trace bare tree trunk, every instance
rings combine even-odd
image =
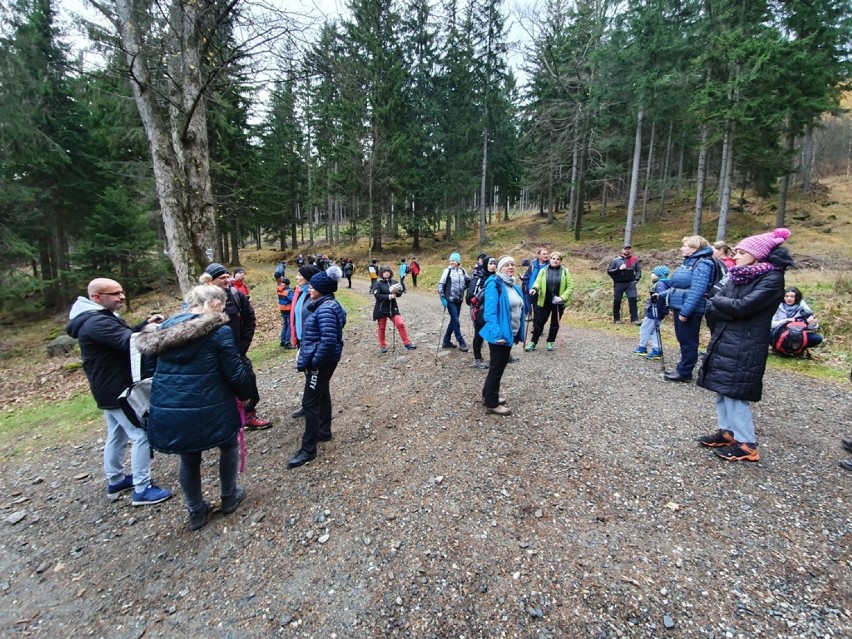
[[[787,170],[782,177],[779,195],[778,209],[776,215],[776,228],[785,227],[786,206],[791,175],[791,171]],[[795,147],[795,137],[792,132],[788,132],[786,148],[787,152],[787,156],[790,160],[793,156],[793,152]]]
[[[655,143],[656,123],[655,120],[652,125],[650,136],[649,150],[646,169],[645,182],[643,192],[643,205],[641,219],[641,223],[645,224],[647,220],[647,206],[650,187],[650,182],[652,173],[653,157]]]
[[[485,127],[482,134],[483,138],[483,150],[481,170],[480,199],[480,218],[479,241],[479,245],[485,245],[488,240],[486,232],[486,224],[487,220],[486,213],[486,178],[487,168],[488,146],[488,128]]]
[[[722,176],[724,183],[724,188],[720,194],[720,212],[717,230],[716,241],[722,241],[726,238],[732,186],[733,174],[733,157],[734,153],[733,144],[733,125],[728,123],[725,135],[727,149],[725,166],[723,168]]]
[[[676,194],[677,198],[680,198],[682,193],[682,180],[684,167],[685,149],[685,145],[682,139],[681,141],[679,150],[678,167],[677,177],[676,184]]]
[[[572,153],[572,166],[570,184],[570,192],[569,197],[567,229],[574,229],[574,216],[576,208],[578,195],[577,194],[577,188],[578,170],[577,170],[579,151],[579,138],[577,130],[577,124],[578,118],[575,113],[574,132],[574,137]]]
[[[170,25],[164,36],[170,51],[168,62],[170,81],[169,97],[171,104],[168,126],[157,103],[163,97],[154,90],[138,19],[146,13],[146,6],[138,0],[116,0],[115,25],[119,31],[129,69],[130,83],[151,150],[156,189],[160,205],[166,237],[166,248],[182,291],[188,291],[195,283],[194,273],[207,263],[206,249],[214,246],[215,215],[210,181],[205,89],[201,74],[201,50],[206,33],[203,24],[208,8],[201,3],[175,3],[169,10]]]
[[[627,216],[624,233],[624,244],[628,245],[632,243],[632,236],[633,220],[635,215],[636,203],[638,192],[639,166],[641,159],[642,135],[642,125],[644,110],[640,107],[637,114],[637,122],[631,173],[630,186],[630,192],[628,197]]]
[[[812,189],[812,183],[813,161],[815,144],[814,143],[814,127],[812,123],[806,130],[802,149],[801,176],[802,188],[805,193],[809,193]]]
[[[672,144],[673,120],[670,120],[670,125],[667,140],[666,149],[660,183],[660,198],[659,217],[662,217],[665,211],[665,205],[667,192],[670,158],[671,158]]]
[[[706,178],[708,143],[708,127],[702,124],[696,181],[696,189],[695,210],[693,226],[693,235],[701,235],[702,218],[704,203],[704,193]]]

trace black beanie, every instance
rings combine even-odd
[[[205,272],[209,274],[212,279],[216,279],[222,275],[230,272],[221,264],[213,262],[206,267]]]
[[[310,281],[311,277],[312,277],[320,271],[315,265],[306,264],[298,269],[299,274],[306,280]]]

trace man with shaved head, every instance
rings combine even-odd
[[[139,506],[159,503],[171,497],[172,490],[159,488],[150,481],[151,450],[146,431],[133,425],[124,414],[118,402],[118,397],[132,382],[130,355],[131,334],[144,330],[154,330],[163,319],[162,315],[153,315],[132,329],[117,313],[125,302],[125,294],[119,282],[106,278],[96,278],[89,283],[87,291],[88,298],[78,296],[70,312],[67,333],[78,340],[83,360],[83,369],[89,381],[91,391],[98,406],[103,410],[107,428],[107,436],[104,448],[104,468],[108,484],[107,495],[110,500],[117,500],[121,493],[133,489],[132,505]],[[131,444],[131,475],[125,475],[124,468],[127,444]]]

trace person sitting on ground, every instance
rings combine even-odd
[[[408,336],[405,324],[398,308],[397,300],[403,293],[402,287],[392,279],[392,269],[388,266],[380,266],[379,271],[379,279],[373,291],[376,300],[373,312],[373,320],[378,322],[378,340],[381,353],[387,353],[386,331],[387,319],[391,320],[399,333],[401,339],[406,350],[413,350],[417,347],[412,343]]]
[[[536,350],[537,342],[543,332],[544,324],[549,320],[549,327],[546,345],[547,351],[553,351],[555,347],[555,341],[566,306],[570,302],[574,286],[573,280],[567,268],[563,262],[563,254],[559,252],[551,252],[549,256],[549,266],[539,270],[535,280],[529,291],[529,295],[533,299],[534,325],[531,341],[526,345],[526,351],[530,352]]]
[[[227,515],[235,511],[247,492],[237,484],[240,455],[238,432],[243,424],[237,401],[246,406],[254,392],[253,383],[236,344],[225,310],[226,292],[219,286],[201,285],[192,289],[185,298],[186,310],[165,320],[155,332],[140,334],[137,343],[140,352],[153,361],[154,371],[148,422],[148,437],[153,448],[160,452],[180,455],[179,479],[189,516],[189,529],[196,530],[206,525],[212,507],[203,497],[200,469],[203,451],[219,447],[219,480],[222,513]]]
[[[707,302],[707,313],[716,323],[705,358],[699,370],[697,386],[716,392],[715,401],[718,431],[698,438],[699,445],[718,449],[716,455],[727,461],[759,461],[754,422],[750,402],[761,401],[768,350],[765,340],[755,337],[768,334],[773,313],[783,296],[785,271],[794,264],[789,252],[781,244],[791,235],[788,229],[780,228],[768,233],[745,238],[735,248],[736,266],[730,270],[730,278],[725,287]]]
[[[773,345],[789,322],[807,322],[807,348],[815,347],[823,342],[823,336],[816,332],[819,328],[819,324],[813,311],[803,300],[803,294],[797,287],[791,286],[785,290],[783,299],[772,319],[770,341]]]
[[[645,316],[640,328],[638,345],[632,353],[644,356],[648,359],[656,360],[662,358],[662,348],[657,328],[662,322],[668,313],[667,298],[666,294],[671,285],[668,277],[670,272],[668,267],[663,264],[654,268],[652,272],[652,288],[645,309]],[[650,353],[648,349],[649,343],[651,348]]]

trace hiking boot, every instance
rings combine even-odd
[[[647,352],[647,347],[641,346],[637,346],[632,352],[633,354],[642,355],[647,355],[648,351]]]
[[[503,405],[507,403],[506,397],[500,396],[498,398],[498,403],[499,405]],[[483,397],[482,402],[484,406],[485,404],[485,400]]]
[[[535,350],[537,346],[535,342],[530,342],[525,348],[526,353],[527,352],[531,352]]]
[[[405,345],[404,346],[407,351],[411,351],[416,349],[418,347],[412,343],[410,343]]]
[[[510,356],[508,363],[510,364],[517,363],[520,361],[520,358],[516,356]],[[488,367],[487,363],[486,365],[486,369]]]
[[[459,349],[462,352],[467,352],[470,350],[469,349],[466,344],[460,342]]]
[[[246,414],[246,429],[250,431],[263,430],[268,429],[272,427],[271,421],[267,419],[258,418],[256,411],[248,411]]]
[[[847,438],[843,438],[841,441],[842,445],[844,449],[850,452],[852,452],[852,439]]]
[[[619,319],[615,319],[614,322],[615,325],[621,325],[622,323],[623,322]]]
[[[637,319],[631,321],[631,324],[635,326],[640,326],[642,323],[642,321]]]
[[[489,365],[485,363],[483,359],[474,359],[472,365],[470,365],[474,368],[481,369],[487,369]]]
[[[682,376],[676,371],[666,372],[664,375],[664,379],[667,381],[688,383],[692,381],[691,375],[686,377]]]
[[[124,476],[123,480],[122,480],[116,484],[108,484],[107,492],[107,496],[110,501],[114,501],[118,500],[121,494],[131,489],[134,487],[132,474]]]
[[[648,353],[644,358],[651,360],[657,360],[661,359],[663,355],[662,350],[658,349],[654,349]]]
[[[237,486],[234,491],[230,496],[222,496],[221,501],[221,512],[225,515],[233,513],[238,507],[241,502],[246,496],[246,492],[245,488]]]
[[[840,460],[838,463],[841,467],[847,470],[852,471],[852,459],[847,459],[845,460]]]
[[[720,449],[715,452],[717,456],[728,461],[747,461],[756,462],[760,460],[760,456],[755,445],[744,444],[735,442],[734,444]]]
[[[189,528],[194,531],[204,527],[208,521],[209,515],[212,509],[211,505],[204,500],[201,507],[195,512],[189,510]]]
[[[497,407],[485,407],[486,412],[489,413],[502,416],[507,416],[511,414],[511,410],[507,407],[499,403]]]
[[[555,342],[546,342],[546,350],[549,351],[554,351],[555,349]]]
[[[725,447],[729,447],[736,443],[732,434],[725,430],[719,429],[714,433],[699,437],[695,440],[702,446],[714,448]]]
[[[296,418],[303,417],[305,413],[303,407],[301,407],[291,413],[291,418]]]
[[[299,467],[312,460],[316,458],[316,453],[312,454],[300,449],[297,454],[288,460],[288,466],[290,469]]]
[[[381,347],[380,346],[379,352],[383,354],[387,353],[388,352],[388,348],[385,346]]]
[[[171,490],[167,489],[163,489],[151,484],[141,493],[134,491],[132,495],[132,505],[136,506],[151,505],[163,502],[171,498],[173,494]]]

